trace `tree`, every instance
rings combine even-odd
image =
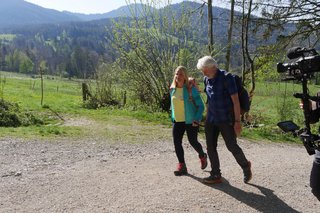
[[[209,43],[208,45],[210,54],[212,55],[213,53],[213,42],[214,44],[213,39],[213,22],[212,5],[212,0],[208,0],[207,5],[208,3],[208,37]]]
[[[255,56],[252,56],[249,49],[250,26],[252,25],[251,21],[251,17],[253,9],[252,5],[253,1],[254,0],[248,0],[250,1],[243,0],[242,3],[242,25],[241,42],[243,63],[242,66],[242,79],[243,85],[245,82],[247,73],[251,75],[250,76],[251,87],[249,91],[250,102],[250,106],[253,100],[254,90],[255,92],[256,78],[255,80],[256,70],[254,58],[258,55],[257,51],[254,51]],[[247,63],[249,63],[249,68],[246,67]],[[247,5],[247,9],[246,11],[246,7]]]
[[[187,11],[181,11],[179,15],[174,14],[170,7],[165,7],[161,10],[156,10],[151,6],[160,4],[156,1],[151,1],[149,5],[144,6],[139,9],[136,4],[131,7],[132,11],[132,20],[128,19],[124,19],[120,22],[115,23],[113,43],[114,48],[119,52],[120,57],[118,63],[126,76],[126,85],[131,85],[134,92],[141,102],[153,107],[154,103],[157,108],[161,105],[162,98],[169,90],[169,86],[172,80],[173,72],[179,61],[181,55],[177,53],[186,47],[190,47],[188,40],[188,36],[186,32],[186,28],[190,22]]]
[[[252,0],[249,0],[248,5],[248,9],[246,13],[245,4],[246,6],[245,0],[243,0],[243,8],[242,15],[243,13],[242,20],[242,42],[243,62],[242,79],[244,83],[245,79],[247,71],[246,66],[246,61],[248,61],[250,66],[249,71],[250,69],[251,79],[251,88],[249,93],[251,98],[253,94],[255,89],[255,71],[254,62],[249,51],[249,33],[250,23],[252,8]]]
[[[278,38],[278,44],[279,50],[289,46],[294,45],[306,45],[310,47],[314,47],[319,44],[320,38],[320,2],[317,0],[273,0],[271,1],[258,2],[261,8],[263,20],[262,18],[261,20],[268,23],[270,27],[264,32],[269,35],[276,29],[280,29],[283,31]]]
[[[259,74],[264,73],[264,78],[274,79],[274,74],[269,72],[270,77],[265,71],[259,70],[261,66],[266,69],[265,64],[275,63],[279,60],[282,60],[286,49],[292,46],[313,47],[319,47],[319,25],[320,21],[319,10],[320,3],[317,1],[293,0],[273,0],[269,1],[255,0],[242,0],[236,1],[236,5],[240,6],[242,11],[242,32],[241,36],[242,62],[242,73],[244,81],[250,80],[251,84],[251,95],[255,88],[255,79],[257,76],[256,70]],[[253,45],[252,40],[253,36],[262,43]],[[249,73],[251,79],[246,79]],[[267,58],[271,61],[266,61]]]
[[[87,60],[86,53],[83,47],[77,46],[71,55],[71,60],[72,68],[74,71],[75,76],[81,77],[84,79],[86,79],[87,75]]]
[[[44,87],[43,76],[45,73],[47,69],[47,65],[46,61],[42,60],[43,61],[40,61],[39,67],[39,71],[41,82],[41,106],[43,105],[44,95]]]
[[[19,59],[19,72],[22,73],[32,73],[34,65],[30,58],[24,53],[22,52],[20,52]]]
[[[231,0],[230,18],[229,23],[228,36],[228,40],[226,54],[226,60],[225,69],[228,70],[229,70],[230,66],[231,51],[232,43],[232,36],[234,20],[234,14],[235,0]]]

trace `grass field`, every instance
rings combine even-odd
[[[12,34],[0,34],[0,40],[4,40],[11,41],[15,38],[16,38],[16,35]]]
[[[11,128],[1,128],[0,137],[10,136],[23,137],[43,137],[47,138],[56,137],[91,137],[92,135],[111,138],[115,140],[121,140],[121,137],[128,137],[132,142],[139,141],[135,138],[142,134],[148,136],[147,138],[162,137],[156,130],[159,126],[168,127],[171,125],[168,113],[156,112],[148,112],[141,110],[135,110],[111,108],[103,108],[96,110],[90,110],[82,108],[81,82],[77,80],[62,79],[58,77],[44,77],[44,107],[41,106],[41,96],[40,79],[18,74],[5,72],[1,72],[0,98],[16,103],[25,111],[32,112],[44,118],[46,125]],[[301,85],[290,83],[258,83],[256,89],[251,107],[250,116],[252,125],[243,129],[242,137],[254,140],[289,141],[297,142],[298,140],[289,135],[282,134],[276,124],[282,120],[293,120],[301,125],[303,121],[302,111],[299,107],[299,100],[292,97],[293,93],[301,91]],[[320,88],[316,86],[310,86],[311,95]]]
[[[107,137],[116,141],[124,137],[132,138],[130,141],[135,142],[133,135],[145,135],[152,134],[150,137],[157,135],[155,131],[157,127],[162,124],[166,126],[170,125],[169,116],[165,113],[158,112],[152,113],[148,113],[141,111],[133,111],[125,109],[109,108],[103,108],[96,110],[90,110],[82,108],[82,99],[81,82],[77,80],[71,80],[54,77],[44,77],[44,98],[43,105],[46,107],[41,107],[41,92],[40,79],[24,75],[5,72],[1,72],[0,75],[0,97],[7,101],[18,103],[22,110],[34,113],[45,119],[46,125],[11,128],[1,128],[0,137],[11,136],[30,138],[34,138],[43,137],[47,138],[58,137],[93,137]],[[155,123],[155,126],[150,126],[149,122]],[[161,134],[157,136],[161,139]]]

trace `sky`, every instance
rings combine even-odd
[[[63,11],[65,10],[71,12],[75,12],[87,14],[104,13],[109,12],[115,9],[118,9],[119,7],[127,5],[127,2],[135,3],[134,2],[140,3],[142,1],[138,0],[25,0],[25,1],[47,8],[54,9],[59,11]],[[170,0],[171,4],[176,3],[182,2],[184,0]],[[143,2],[151,2],[151,0],[146,0]],[[161,1],[164,2],[168,2],[168,0],[166,1]],[[155,1],[158,2],[160,1]]]

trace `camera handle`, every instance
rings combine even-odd
[[[303,93],[295,93],[293,96],[302,100],[303,105],[303,109],[305,120],[304,122],[305,124],[306,133],[311,134],[310,125],[310,101],[309,103],[310,97],[308,93],[307,82],[307,76],[305,76],[300,79],[300,80],[302,83],[302,85]]]
[[[302,141],[305,148],[309,155],[311,155],[315,154],[315,150],[316,146],[315,147],[315,142],[318,142],[319,145],[319,136],[314,134],[310,134],[306,131],[301,133],[300,132],[299,136]]]
[[[309,155],[311,155],[315,154],[315,150],[317,147],[314,142],[319,141],[319,137],[320,136],[311,133],[310,122],[310,114],[311,116],[310,109],[310,94],[309,96],[307,85],[308,75],[303,75],[301,79],[299,80],[303,83],[302,84],[303,93],[295,93],[293,96],[302,100],[303,105],[303,109],[305,121],[304,122],[305,126],[306,127],[301,130],[300,129],[300,134],[298,134],[304,145]],[[319,146],[319,142],[318,143],[318,148]]]

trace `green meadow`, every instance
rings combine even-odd
[[[0,88],[0,98],[10,102],[17,103],[20,107],[22,111],[33,113],[45,121],[45,125],[38,125],[14,128],[10,127],[1,127],[0,137],[7,137],[9,136],[27,138],[42,138],[49,139],[58,137],[81,138],[101,137],[110,139],[110,141],[127,141],[132,143],[139,142],[137,135],[145,135],[145,141],[163,137],[161,131],[155,131],[171,124],[166,113],[156,112],[150,113],[139,110],[120,109],[111,107],[94,110],[86,109],[82,107],[82,100],[81,81],[77,80],[72,80],[49,76],[44,76],[44,91],[43,106],[41,106],[41,79],[19,74],[5,72],[1,72],[0,79],[1,83]],[[150,125],[151,122],[156,125]]]
[[[12,34],[0,34],[0,40],[12,41],[13,39],[17,37],[16,35]]]
[[[96,110],[82,108],[82,100],[81,81],[49,76],[44,76],[44,93],[43,106],[41,106],[41,82],[39,78],[18,74],[5,72],[1,72],[0,98],[18,104],[22,111],[31,112],[45,121],[43,125],[26,126],[14,128],[10,127],[1,127],[0,137],[44,138],[47,139],[59,137],[76,138],[96,137],[107,138],[111,141],[116,142],[127,141],[133,143],[137,143],[171,137],[170,128],[171,125],[168,113],[162,112],[151,112],[147,110],[143,110],[143,107],[134,110],[129,106],[120,109],[111,107],[107,107]],[[302,111],[299,107],[299,100],[292,97],[292,93],[301,92],[301,85],[290,82],[285,83],[275,82],[261,82],[256,84],[256,90],[254,94],[250,112],[250,124],[243,128],[242,137],[254,141],[299,142],[299,140],[287,134],[283,134],[276,124],[282,120],[293,120],[301,126],[303,125],[303,116]],[[310,86],[310,91],[313,95],[320,88],[317,86]],[[167,130],[168,135],[163,135],[163,129]],[[204,137],[202,128],[199,136]]]

